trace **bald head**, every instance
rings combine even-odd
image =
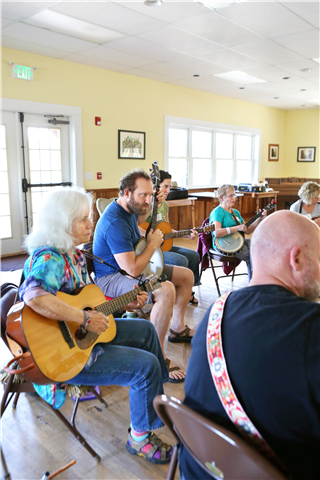
[[[314,284],[317,293],[312,293],[315,297],[319,295],[320,283],[320,229],[316,224],[304,216],[287,210],[281,210],[271,215],[264,220],[255,231],[251,243],[251,254],[253,270],[252,284],[262,284],[271,283],[280,284],[306,298],[310,297],[308,291],[308,283]]]

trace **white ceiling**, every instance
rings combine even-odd
[[[319,64],[311,59],[319,57],[319,1],[248,1],[213,11],[192,0],[182,1],[163,0],[162,7],[147,7],[141,1],[105,1],[96,2],[57,1],[53,2],[2,2],[2,46],[151,79],[287,110],[319,107]],[[100,44],[57,32],[60,26],[52,26],[50,30],[39,27],[36,15],[46,10],[90,23],[89,28],[103,27],[117,33],[119,38]],[[243,71],[267,82],[242,86],[243,85],[213,76],[235,70]],[[20,59],[12,58],[16,64]],[[308,67],[311,71],[301,72]]]

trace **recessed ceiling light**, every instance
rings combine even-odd
[[[163,0],[145,0],[144,3],[144,5],[149,6],[161,6],[163,2],[161,1]]]
[[[320,63],[320,57],[316,58],[313,58],[312,60],[318,63]]]
[[[239,84],[245,85],[261,83],[267,83],[267,81],[253,76],[241,71],[231,71],[226,73],[212,75],[215,77],[221,78],[227,80],[235,82]]]
[[[289,77],[283,77],[283,80],[287,80],[291,78]]]
[[[304,68],[299,70],[302,72],[308,72],[313,70],[310,68]]]
[[[245,89],[245,87],[239,87],[239,89]]]
[[[23,22],[32,25],[55,32],[64,34],[73,37],[95,43],[100,44],[125,36],[124,34],[110,30],[106,28],[102,27],[58,13],[49,10],[45,10],[30,17]]]
[[[200,74],[194,74],[193,77],[200,77]]]
[[[230,6],[237,3],[241,3],[247,1],[245,0],[227,0],[223,1],[207,0],[193,0],[198,3],[210,9],[214,10]]]
[[[307,105],[301,105],[301,107],[305,107]]]
[[[279,99],[279,97],[274,97],[274,99]]]
[[[306,91],[306,89],[300,89],[300,91]]]

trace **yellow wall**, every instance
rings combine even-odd
[[[285,149],[286,153],[285,162],[285,170],[289,172],[293,176],[309,178],[320,178],[320,163],[319,159],[320,151],[320,109],[314,109],[312,110],[306,110],[290,111],[286,112],[286,138]],[[316,147],[316,162],[297,162],[297,147]]]
[[[289,112],[190,89],[51,58],[11,49],[2,48],[2,97],[76,106],[82,107],[83,151],[84,171],[102,172],[103,180],[85,181],[84,186],[88,188],[101,188],[116,187],[120,176],[134,167],[149,168],[152,162],[156,160],[163,166],[164,126],[164,116],[167,115],[262,129],[261,178],[298,175],[307,168],[309,176],[319,176],[315,171],[319,166],[319,161],[314,165],[296,164],[294,160],[297,142],[304,146],[319,146],[319,110]],[[146,132],[146,160],[118,160],[118,129]],[[37,66],[33,82],[22,81],[13,78],[9,61],[28,66]],[[280,144],[280,162],[268,162],[268,143]],[[98,127],[94,125],[94,116],[102,116],[102,126]],[[317,149],[317,160],[320,153]],[[302,118],[303,126],[299,125]]]

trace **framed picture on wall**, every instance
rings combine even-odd
[[[126,131],[118,130],[118,159],[145,159],[146,139],[146,132]]]
[[[317,147],[298,147],[297,156],[297,161],[300,162],[315,162],[316,148]]]
[[[269,151],[268,160],[271,161],[278,161],[279,159],[279,144],[269,144]]]

